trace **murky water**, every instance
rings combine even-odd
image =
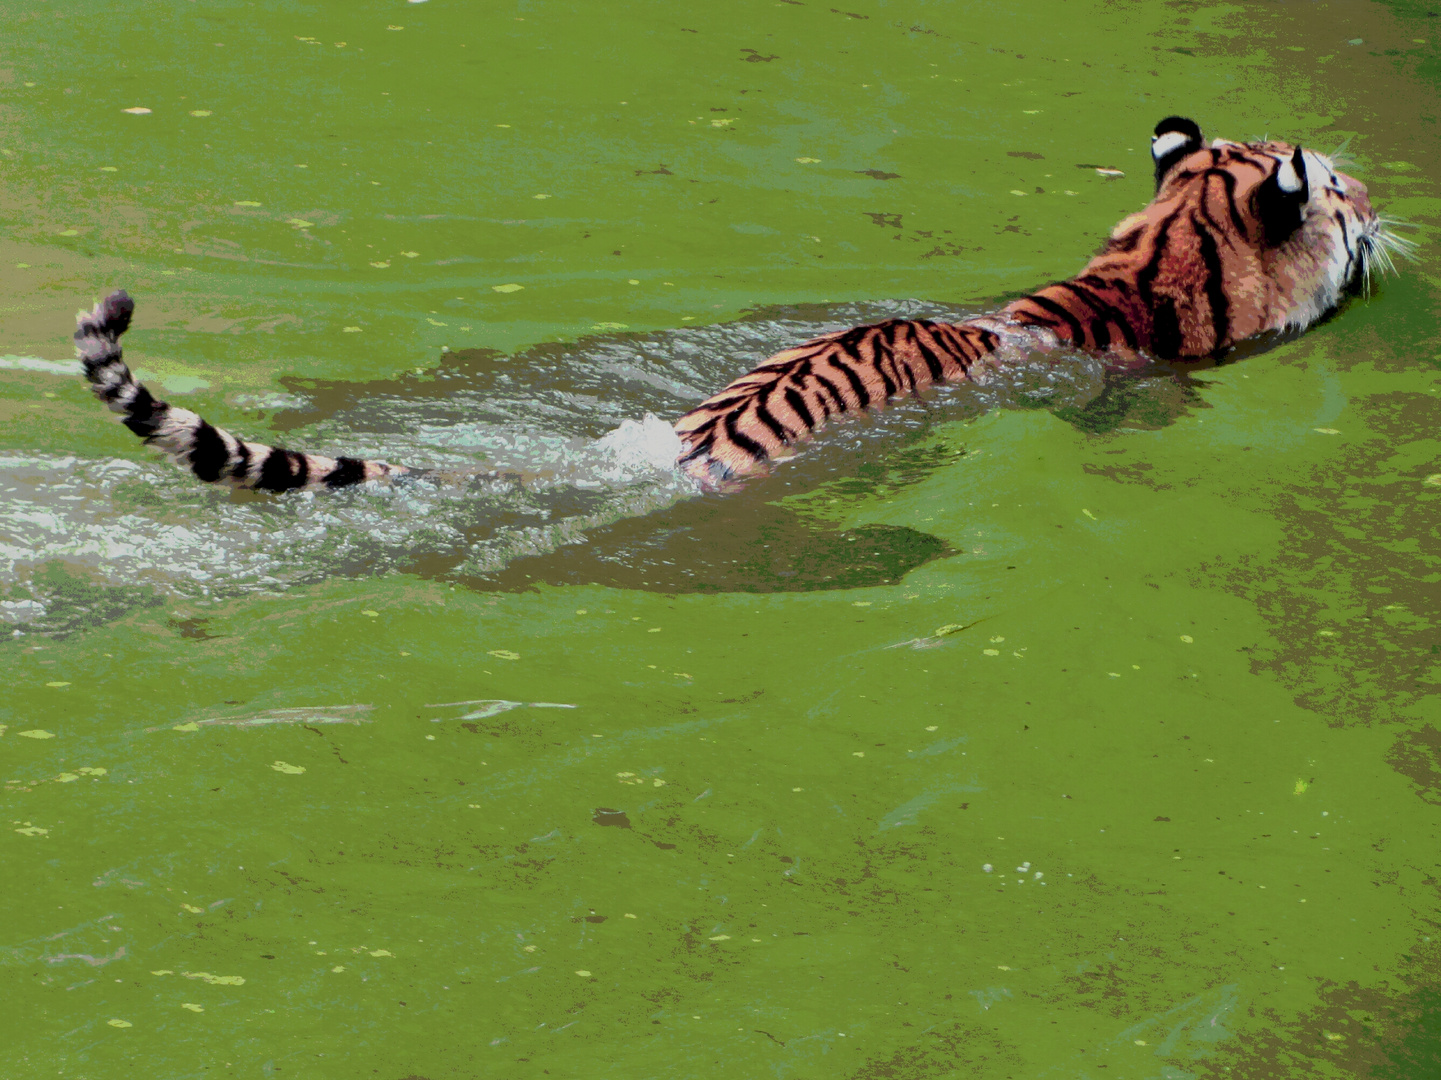
[[[0,613],[5,821],[1,959],[5,1075],[749,1076],[1430,1077],[1437,1072],[1436,832],[1441,770],[1435,687],[1437,441],[1435,19],[1408,5],[1269,6],[773,4],[686,10],[665,6],[211,3],[188,10],[38,1],[0,13],[0,419]],[[959,317],[1076,270],[1111,225],[1148,198],[1150,126],[1175,111],[1228,138],[1270,134],[1349,152],[1378,206],[1418,224],[1421,260],[1302,339],[1227,366],[1115,376],[1082,355],[1030,366],[991,386],[947,388],[843,426],[740,490],[703,493],[673,471],[667,420],[775,350],[836,327],[890,315]],[[89,398],[68,357],[72,311],[119,284],[139,298],[127,357],[166,396],[252,437],[421,465],[416,480],[323,498],[215,493],[155,460]]]

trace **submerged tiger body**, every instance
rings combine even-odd
[[[1094,351],[1116,366],[1141,366],[1153,360],[1217,360],[1244,340],[1303,331],[1337,307],[1348,291],[1391,263],[1389,252],[1408,249],[1371,207],[1364,185],[1338,171],[1329,156],[1278,141],[1205,143],[1195,122],[1174,116],[1159,123],[1151,140],[1157,193],[1149,206],[1118,224],[1100,252],[1074,279],[1044,287],[996,312],[957,323],[897,319],[829,334],[780,353],[695,407],[674,424],[682,445],[678,466],[707,484],[755,473],[833,418],[856,414],[940,382],[985,381],[998,369],[1065,346]],[[382,462],[314,455],[247,442],[152,397],[125,366],[118,341],[130,321],[133,303],[120,291],[80,318],[76,341],[93,389],[131,430],[206,481],[271,491],[328,489],[405,474],[411,470]]]

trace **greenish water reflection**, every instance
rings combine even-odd
[[[1437,1070],[1435,888],[1441,746],[1435,696],[1437,343],[1435,252],[1300,341],[1213,372],[1120,385],[1069,368],[1057,393],[998,402],[952,393],[836,437],[742,493],[698,501],[645,482],[432,496],[363,493],[329,503],[227,499],[165,471],[60,368],[73,308],[122,283],[142,304],[128,353],[168,394],[249,435],[466,462],[507,454],[558,468],[619,420],[690,401],[794,332],[907,299],[972,309],[1077,269],[1106,229],[1149,196],[1148,130],[1171,111],[1196,116],[1211,136],[1283,135],[1328,150],[1344,140],[1379,206],[1428,226],[1436,210],[1436,28],[1423,9],[1346,6],[863,3],[629,4],[31,3],[0,12],[0,207],[3,617],[5,807],[0,955],[6,1076],[518,1077],[1431,1077]]]

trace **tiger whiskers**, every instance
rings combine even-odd
[[[1327,156],[1335,168],[1347,171],[1354,169],[1357,163],[1347,152],[1353,137],[1348,137],[1333,151]]]
[[[1398,228],[1415,228],[1413,223],[1387,216],[1378,216],[1375,220],[1375,227],[1360,235],[1359,250],[1365,290],[1369,297],[1372,278],[1399,273],[1393,258],[1393,254],[1415,262],[1418,241],[1394,232]]]

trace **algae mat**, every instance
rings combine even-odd
[[[1426,228],[1436,213],[1438,82],[1434,17],[1408,5],[811,3],[197,3],[173,6],[23,0],[0,13],[0,360],[4,799],[0,1051],[5,1076],[606,1077],[1431,1077],[1440,1069],[1436,883],[1441,734],[1436,704],[1437,295],[1435,250],[1301,341],[1197,376],[1111,383],[1081,365],[1001,401],[946,393],[835,437],[741,494],[703,498],[587,458],[595,438],[646,411],[671,414],[794,335],[887,310],[976,310],[1080,266],[1106,228],[1149,196],[1148,130],[1172,111],[1230,138],[1271,134],[1348,152],[1379,205]],[[122,283],[140,300],[128,355],[167,394],[253,436],[452,463],[514,461],[552,477],[528,489],[244,500],[196,489],[107,423],[67,365],[71,311]]]

